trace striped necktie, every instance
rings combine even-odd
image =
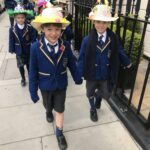
[[[101,35],[98,40],[98,42],[101,48],[103,48],[104,44],[103,40],[101,39],[105,36]]]
[[[55,48],[58,44],[57,43],[54,45],[52,45],[48,43],[47,45],[50,49],[51,50],[51,54],[54,55],[55,53]]]

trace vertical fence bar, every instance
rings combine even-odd
[[[130,13],[131,6],[132,0],[127,0],[126,11],[125,15],[124,26],[123,35],[122,42],[123,46],[124,46],[126,34],[127,25],[128,21],[128,17],[127,19],[129,13]]]
[[[137,20],[140,7],[141,1],[142,0],[137,0],[137,1],[135,9],[135,13],[133,23],[132,29],[132,33],[130,42],[129,47],[129,51],[128,56],[130,57],[133,44],[134,36],[135,31],[136,27]]]
[[[143,100],[144,95],[147,84],[149,76],[150,70],[150,60],[149,62],[146,73],[143,86],[142,89],[142,90],[139,102],[137,112],[137,114],[139,114]]]
[[[120,0],[119,3],[118,11],[118,15],[119,19],[117,21],[117,28],[116,30],[117,36],[118,34],[120,39],[120,18],[122,10],[122,8],[123,0]]]
[[[140,44],[138,53],[136,62],[136,66],[135,73],[137,74],[139,64],[140,60],[140,57],[141,53],[144,40],[146,32],[148,21],[150,13],[150,0],[148,2],[148,3],[146,11],[145,21],[143,29],[142,36]],[[129,100],[129,104],[130,106],[131,102],[133,94],[135,83],[136,79],[134,79],[132,88]]]
[[[146,128],[149,129],[150,127],[150,113],[149,111],[149,116],[148,116]]]
[[[112,7],[112,12],[111,13],[113,17],[115,15],[116,5],[116,0],[113,0]],[[115,23],[111,22],[111,30],[113,28],[113,24]]]
[[[131,11],[131,13],[132,15],[134,10],[135,4],[135,0],[133,0]],[[139,0],[137,0],[137,1],[138,1]]]

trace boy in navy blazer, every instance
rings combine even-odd
[[[43,104],[46,110],[46,117],[48,122],[53,122],[54,117],[52,111],[54,109],[56,113],[56,136],[58,141],[59,149],[63,150],[67,148],[67,143],[64,135],[63,134],[63,129],[64,113],[65,107],[66,91],[68,83],[67,70],[68,67],[74,80],[76,84],[81,84],[82,80],[79,75],[73,55],[69,43],[65,41],[60,38],[61,34],[62,27],[69,25],[69,21],[68,21],[62,16],[60,11],[57,10],[57,8],[47,8],[43,10],[41,15],[36,17],[32,22],[32,26],[38,30],[43,32],[44,36],[38,41],[32,45],[31,50],[30,64],[29,83],[29,88],[32,101],[36,103],[39,99],[38,93],[38,89],[40,89],[42,96],[43,100]]]
[[[30,47],[33,42],[36,41],[36,30],[30,25],[26,23],[25,22],[26,15],[31,15],[32,12],[28,11],[23,9],[22,6],[18,5],[13,12],[10,12],[9,15],[13,15],[15,19],[16,25],[12,27],[9,30],[9,52],[11,53],[15,53],[16,55],[17,62],[17,66],[20,72],[21,78],[21,85],[24,86],[26,85],[25,73],[24,66],[25,64],[27,69],[29,72],[29,65],[30,51]]]
[[[114,21],[118,19],[118,17],[111,17],[110,9],[108,5],[101,4],[97,4],[90,13],[89,15],[89,19],[93,21],[94,27],[90,32],[89,35],[84,38],[81,45],[80,53],[78,63],[78,67],[80,71],[81,76],[86,80],[86,94],[88,98],[90,106],[90,118],[93,122],[98,121],[97,110],[95,109],[99,109],[101,105],[101,102],[102,98],[107,99],[109,99],[110,96],[114,85],[116,84],[119,65],[119,61],[126,67],[130,67],[131,65],[129,60],[125,54],[123,49],[119,41],[117,36],[108,28],[109,22]]]

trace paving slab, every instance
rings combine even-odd
[[[16,142],[14,143],[1,146],[0,145],[0,150],[42,150],[41,138],[36,138],[38,139],[32,139],[25,141]]]
[[[111,112],[111,111],[103,101],[102,104],[101,109],[97,111],[99,119],[99,121],[95,123],[90,120],[89,104],[85,96],[77,96],[75,97],[71,97],[69,101],[69,97],[67,98],[65,114],[64,129],[64,131],[68,131],[77,129],[87,127],[96,125],[106,123],[117,121],[118,119],[115,114]]]
[[[15,84],[2,86],[1,84],[0,89],[1,89],[0,91],[0,95],[1,99],[0,104],[0,108],[9,107],[21,105],[32,103],[31,99],[30,98],[28,87],[29,86],[23,87],[21,87],[20,82],[20,81],[19,79],[19,83]]]
[[[105,124],[87,128],[77,130],[64,133],[68,142],[68,150],[140,150],[126,131],[122,126],[118,120],[117,122]],[[55,136],[48,136],[43,138],[42,137],[43,145],[43,150],[59,150],[57,144],[57,140],[56,142]]]
[[[16,59],[7,59],[7,63],[4,74],[4,80],[12,79],[19,78],[20,78],[20,74],[18,69],[17,66]]]
[[[54,134],[53,125],[54,124],[51,124],[47,123],[45,116],[45,111],[41,103],[37,103],[36,105],[32,104],[25,105],[13,107],[10,108],[0,109],[0,133],[0,144],[12,143],[13,142],[35,138],[52,134]]]
[[[82,85],[75,85],[75,84],[72,78],[68,72],[68,78],[69,76],[68,81],[67,96],[68,97],[72,97],[82,95],[86,95],[85,83],[84,81]]]

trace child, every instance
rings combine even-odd
[[[79,71],[80,69],[81,76],[83,76],[86,81],[86,94],[88,98],[90,106],[90,117],[93,122],[98,121],[97,111],[96,108],[100,108],[101,102],[101,98],[107,99],[108,100],[111,94],[114,85],[116,84],[119,65],[119,60],[126,67],[130,67],[131,65],[129,60],[125,54],[123,49],[120,43],[119,42],[117,35],[116,35],[108,28],[109,24],[109,22],[114,21],[118,19],[118,17],[111,17],[110,9],[108,5],[100,4],[99,4],[94,7],[92,11],[89,15],[89,19],[93,21],[94,27],[89,34],[89,35],[84,38],[82,42],[81,47],[78,63]]]
[[[18,5],[15,9],[14,11],[9,11],[9,15],[13,15],[15,19],[16,23],[15,26],[10,28],[9,33],[9,52],[11,53],[15,53],[16,55],[17,62],[17,66],[19,69],[21,76],[21,85],[24,86],[26,85],[25,73],[24,66],[25,64],[27,69],[29,72],[29,59],[30,49],[31,43],[35,41],[36,39],[36,30],[31,27],[31,25],[25,23],[25,19],[26,15],[31,15],[31,12],[26,10],[24,10],[22,6]]]
[[[63,134],[63,129],[64,113],[65,107],[66,91],[68,83],[67,78],[67,67],[68,67],[74,80],[76,84],[81,84],[82,80],[79,76],[73,54],[72,54],[70,46],[67,42],[60,39],[61,33],[61,29],[65,26],[69,25],[69,21],[64,18],[61,13],[57,8],[47,8],[43,10],[42,15],[37,16],[35,20],[33,20],[31,24],[38,30],[43,31],[44,35],[41,39],[32,45],[31,50],[30,64],[29,83],[29,88],[32,101],[36,103],[39,99],[37,92],[39,87],[41,91],[44,106],[46,110],[46,117],[48,122],[52,122],[54,118],[52,112],[53,108],[56,112],[56,135],[60,149],[63,150],[67,148],[67,143],[64,135]]]

